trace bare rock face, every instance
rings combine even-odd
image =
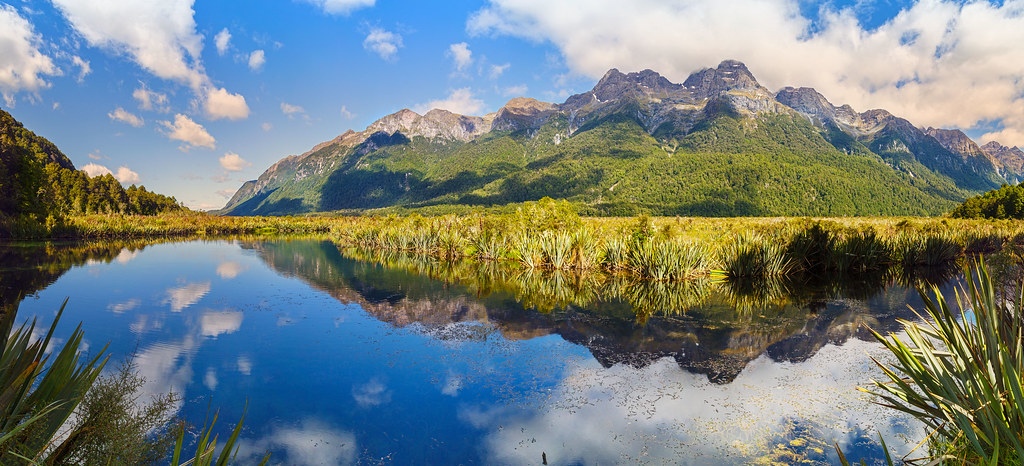
[[[531,98],[518,97],[511,100],[496,113],[490,129],[498,131],[513,131],[538,128],[553,114],[558,110],[558,105],[551,103],[539,101]]]
[[[887,125],[899,119],[887,111],[878,109],[858,113],[847,104],[837,108],[815,89],[804,87],[799,88],[785,87],[776,94],[776,100],[780,103],[791,108],[821,124],[829,123],[834,125],[856,137],[868,136],[881,130]]]
[[[1011,175],[1019,182],[1024,173],[1024,151],[1017,147],[1007,147],[994,140],[980,147],[980,149],[999,163],[1002,168]]]
[[[735,60],[725,60],[715,69],[704,69],[691,75],[684,81],[683,85],[695,100],[704,101],[720,98],[729,103],[733,108],[741,113],[756,115],[762,113],[780,113],[786,110],[769,90],[758,83],[752,74],[743,63]]]
[[[810,116],[816,119],[820,122],[833,122],[838,119],[837,110],[826,98],[814,89],[806,87],[795,88],[791,87],[785,87],[776,94],[776,100],[800,113]],[[849,118],[851,115],[845,113],[844,117]],[[851,107],[850,113],[854,113]]]
[[[706,99],[715,97],[723,93],[736,90],[755,90],[762,87],[742,62],[731,60],[725,60],[716,68],[706,68],[690,75],[682,84],[698,99]]]
[[[928,127],[924,132],[934,138],[945,148],[959,155],[965,160],[970,157],[985,157],[986,155],[976,143],[960,130],[952,129],[940,129]]]
[[[384,132],[390,134],[401,131],[408,131],[414,126],[412,125],[422,117],[418,114],[408,109],[402,109],[397,112],[381,118],[368,126],[364,132],[371,134],[378,132]]]
[[[363,133],[365,137],[380,132],[389,134],[400,133],[410,139],[417,136],[429,139],[443,139],[467,142],[489,130],[489,119],[482,117],[459,115],[443,109],[434,109],[421,116],[408,108],[384,117],[371,124]]]

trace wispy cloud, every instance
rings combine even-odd
[[[325,12],[331,14],[347,14],[355,9],[372,6],[373,6],[376,0],[302,0],[320,8]]]
[[[139,108],[143,110],[165,112],[169,111],[168,102],[168,98],[166,94],[152,91],[143,84],[139,85],[141,86],[133,91],[133,98],[139,102]]]
[[[442,109],[450,111],[454,113],[465,115],[476,115],[483,109],[484,103],[482,100],[474,96],[469,87],[453,90],[446,98],[434,100],[413,107],[415,111],[422,114],[432,109]]]
[[[144,123],[143,119],[127,111],[121,107],[117,107],[114,111],[108,113],[108,117],[112,120],[122,122],[130,125],[134,127],[141,127]]]
[[[214,40],[217,51],[219,55],[223,56],[229,49],[232,36],[228,29],[224,28],[219,32],[216,35]]]
[[[450,45],[446,55],[452,58],[457,70],[462,71],[473,62],[472,52],[466,42],[463,42]]]
[[[402,36],[396,33],[388,31],[382,28],[374,27],[364,40],[363,45],[366,50],[374,52],[386,61],[394,61],[397,57],[398,49],[403,47],[403,41]]]

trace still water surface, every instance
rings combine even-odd
[[[270,450],[272,463],[291,464],[541,464],[601,464],[624,463],[738,464],[764,461],[834,463],[833,440],[855,457],[882,458],[875,441],[880,431],[892,448],[904,453],[923,436],[920,425],[873,404],[855,389],[879,375],[869,358],[886,356],[863,327],[897,331],[896,317],[910,317],[907,305],[921,307],[916,292],[893,283],[865,286],[793,289],[751,300],[712,284],[687,296],[652,297],[606,279],[589,286],[578,278],[541,277],[570,284],[513,285],[477,271],[472,279],[439,265],[388,265],[359,260],[328,242],[313,240],[228,240],[138,245],[48,245],[46,251],[24,244],[0,246],[0,296],[9,310],[22,294],[17,322],[36,317],[47,326],[65,297],[71,297],[57,334],[65,338],[81,320],[91,352],[108,343],[113,362],[133,352],[150,394],[172,389],[183,396],[178,415],[201,424],[211,399],[227,429],[248,405],[240,457],[248,459]],[[669,313],[656,307],[665,301],[677,303]]]

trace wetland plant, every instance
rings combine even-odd
[[[905,336],[873,334],[891,352],[896,362],[891,365],[876,361],[886,378],[863,390],[876,396],[879,404],[914,416],[928,428],[929,454],[922,462],[961,464],[1020,464],[1024,459],[1024,316],[1020,313],[1024,300],[1024,288],[1020,288],[1012,300],[1001,299],[983,262],[979,260],[973,266],[963,268],[967,286],[957,297],[957,313],[935,286],[930,289],[930,293],[920,290],[924,303],[922,322],[903,321]]]
[[[758,237],[751,238],[740,234],[723,248],[721,255],[721,261],[724,267],[723,272],[726,278],[733,279],[765,277],[785,275],[793,271],[794,266],[784,246],[779,241],[768,241]]]

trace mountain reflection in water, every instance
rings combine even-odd
[[[749,362],[764,354],[776,361],[802,362],[827,344],[842,344],[851,338],[873,340],[869,328],[883,333],[902,329],[897,320],[917,318],[907,304],[920,309],[921,302],[914,285],[939,284],[946,294],[953,294],[951,270],[930,270],[925,276],[885,275],[802,281],[777,279],[758,283],[715,283],[708,279],[683,282],[657,282],[596,273],[574,274],[558,271],[543,272],[474,261],[450,262],[410,254],[337,248],[333,243],[263,242],[242,244],[255,250],[276,271],[300,278],[343,302],[357,303],[378,319],[401,328],[416,323],[430,329],[461,322],[487,323],[511,341],[554,334],[588,349],[604,368],[623,363],[639,368],[665,357],[671,357],[685,370],[706,375],[714,383],[730,383]]]
[[[25,295],[18,318],[51,318],[53,302],[70,296],[66,327],[81,321],[96,349],[109,339],[114,360],[134,351],[149,396],[171,388],[183,395],[180,415],[201,419],[211,396],[225,419],[239,418],[246,399],[250,404],[239,458],[254,458],[270,448],[274,461],[289,464],[349,464],[357,462],[522,464],[538,462],[544,454],[551,464],[646,462],[729,464],[756,461],[834,463],[833,439],[858,456],[881,457],[876,430],[904,452],[922,437],[921,427],[860,398],[854,388],[867,382],[873,369],[869,356],[883,356],[867,329],[899,331],[898,318],[916,318],[907,305],[921,307],[914,284],[940,282],[944,293],[952,293],[949,270],[914,276],[875,276],[826,281],[812,278],[739,283],[638,281],[616,275],[526,271],[493,263],[443,262],[402,254],[341,250],[327,241],[238,238],[231,241],[175,243],[49,243],[0,245],[0,298],[9,319]]]

